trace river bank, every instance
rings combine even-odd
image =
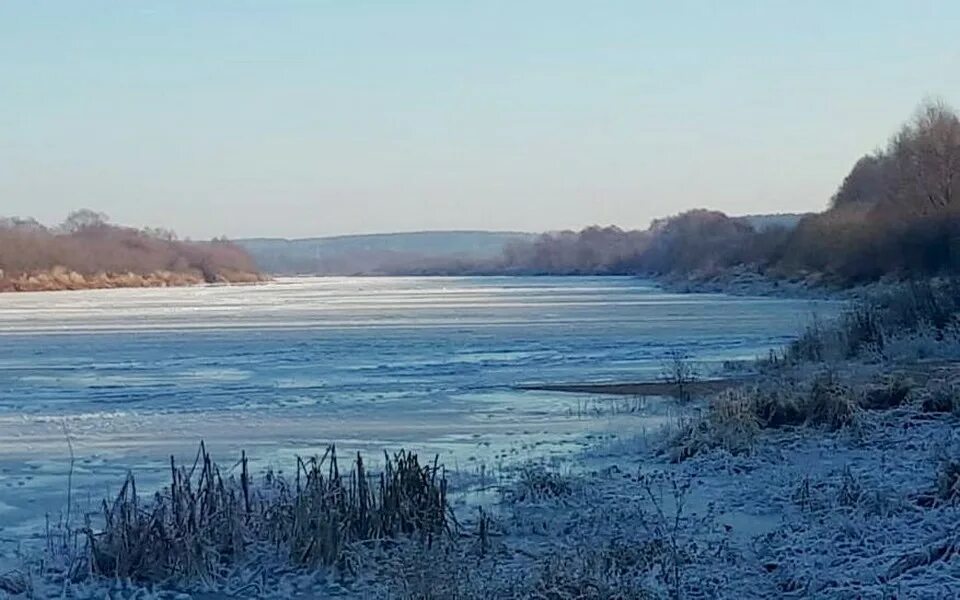
[[[697,379],[691,375],[689,381],[656,381],[605,383],[569,383],[547,384],[526,384],[515,386],[517,390],[556,392],[571,394],[580,394],[622,396],[658,396],[662,397],[689,396],[704,396],[746,384],[751,378],[741,376],[715,379]]]
[[[851,421],[838,429],[813,421],[783,427],[730,430],[729,445],[706,449],[678,462],[677,447],[683,444],[684,425],[599,444],[579,455],[522,473],[506,492],[491,553],[501,558],[466,567],[437,560],[414,585],[444,597],[475,598],[506,597],[519,584],[528,598],[554,591],[556,598],[759,598],[792,597],[841,598],[955,598],[960,585],[954,539],[960,523],[957,502],[958,415],[930,401],[939,395],[938,386],[958,384],[958,369],[930,369],[923,380],[913,380],[901,402],[881,408],[858,403]],[[852,364],[842,369],[837,384],[860,390],[885,389],[898,367]],[[399,577],[392,590],[411,585],[410,578]],[[417,594],[386,594],[382,597],[409,598]]]
[[[205,274],[199,270],[181,271],[160,270],[142,274],[130,272],[119,273],[103,272],[86,275],[61,267],[51,269],[31,272],[5,277],[0,270],[0,292],[29,292],[129,288],[183,287],[213,283],[256,283],[268,281],[270,277],[253,272],[226,270]]]
[[[670,274],[656,277],[655,281],[668,291],[680,293],[719,293],[737,296],[758,296],[815,299],[851,299],[861,297],[875,286],[865,287],[839,287],[829,283],[821,276],[814,274],[802,277],[785,278],[762,274],[754,269],[746,267],[737,267],[712,273]]]

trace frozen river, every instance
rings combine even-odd
[[[285,279],[261,286],[107,290],[0,295],[0,540],[13,541],[62,508],[65,498],[69,435],[75,452],[74,497],[95,500],[118,487],[130,467],[148,478],[165,473],[169,453],[191,459],[200,438],[227,464],[243,447],[263,465],[289,465],[294,454],[312,454],[331,441],[348,449],[408,448],[441,455],[447,466],[463,470],[571,450],[591,438],[649,427],[665,414],[655,403],[639,414],[583,418],[584,397],[512,390],[518,383],[644,380],[658,377],[667,352],[682,351],[707,368],[729,359],[753,358],[790,339],[815,312],[830,313],[837,307],[810,301],[664,293],[653,284],[630,278],[337,278]]]

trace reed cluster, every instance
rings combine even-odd
[[[431,544],[439,537],[453,535],[458,525],[447,501],[447,482],[444,470],[435,462],[422,465],[417,455],[404,451],[384,456],[383,469],[369,474],[360,454],[343,470],[333,445],[323,455],[297,460],[295,476],[291,479],[269,470],[255,483],[245,452],[233,469],[221,469],[202,443],[193,465],[179,465],[171,457],[169,486],[147,498],[138,493],[135,477],[130,473],[115,500],[102,502],[102,522],[95,528],[88,518],[86,558],[91,574],[140,581],[163,581],[172,578],[211,580],[228,573],[254,550],[276,552],[294,565],[350,567],[350,553],[361,545],[384,543],[402,536]]]

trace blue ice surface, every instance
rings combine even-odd
[[[758,357],[792,339],[814,315],[829,316],[838,310],[837,302],[666,293],[650,282],[626,277],[493,277],[489,278],[299,278],[250,287],[212,287],[0,295],[0,494],[0,536],[36,525],[38,517],[61,506],[67,462],[64,436],[70,434],[76,455],[75,486],[93,499],[118,486],[128,467],[162,481],[169,453],[189,461],[200,437],[227,455],[246,447],[262,466],[282,463],[333,441],[348,450],[410,449],[441,453],[450,466],[464,468],[482,461],[520,460],[569,449],[612,424],[573,417],[570,395],[515,391],[517,383],[656,380],[669,352],[681,352],[708,370],[726,360]],[[644,426],[642,417],[616,426]]]
[[[12,331],[4,314],[4,296],[0,300],[0,413],[73,414],[113,407],[150,411],[209,411],[316,405],[352,406],[365,400],[409,404],[526,382],[622,381],[655,378],[668,352],[678,351],[703,364],[758,356],[794,337],[813,313],[833,310],[829,302],[661,293],[654,285],[630,278],[399,278],[383,279],[302,280],[258,288],[218,288],[163,290],[118,290],[81,292],[90,306],[77,312],[68,312],[57,294],[33,294],[35,312],[50,299],[49,318],[36,320],[28,311]],[[164,309],[163,298],[172,298],[165,311],[143,303],[145,297]],[[247,292],[256,295],[256,302],[242,302]]]

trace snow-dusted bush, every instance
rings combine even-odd
[[[528,464],[521,467],[517,478],[513,485],[503,491],[505,499],[509,502],[539,502],[544,500],[560,498],[570,495],[574,487],[570,477],[539,464]]]
[[[921,405],[923,412],[946,413],[952,413],[960,415],[960,382],[954,380],[940,379],[929,381],[925,388]]]
[[[719,448],[734,454],[749,453],[762,424],[757,416],[755,391],[748,389],[734,389],[725,391],[712,399],[704,416],[682,426],[670,443],[670,453],[673,460],[679,462],[708,450]]]
[[[909,401],[915,385],[913,381],[901,375],[895,375],[884,379],[879,385],[870,386],[866,389],[860,401],[861,406],[866,409],[875,410],[885,410],[900,407]]]
[[[929,323],[923,323],[914,330],[898,332],[890,336],[885,351],[879,356],[883,359],[899,361],[911,361],[935,359],[955,359],[960,358],[960,325],[953,323],[938,329]]]
[[[821,426],[831,430],[839,430],[855,425],[862,410],[859,404],[859,396],[848,386],[842,384],[834,374],[828,372],[814,377],[812,383],[788,385],[783,380],[769,380],[757,385],[724,391],[711,400],[703,415],[683,425],[668,443],[667,452],[676,463],[708,450],[721,449],[732,454],[750,453],[761,430],[800,425]]]
[[[857,418],[860,410],[856,396],[851,389],[838,381],[835,376],[828,374],[816,379],[802,407],[808,424],[824,426],[832,430],[838,430],[853,425]]]
[[[783,380],[776,379],[765,382],[760,386],[753,387],[750,392],[757,417],[762,428],[776,428],[801,425],[807,420],[803,408],[803,394],[796,384],[792,384]]]

